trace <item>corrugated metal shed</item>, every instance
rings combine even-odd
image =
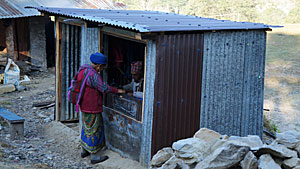
[[[97,8],[106,9],[121,9],[125,7],[122,4],[118,3],[114,3],[113,1],[107,0],[54,0],[56,1],[48,0],[1,0],[0,3],[0,19],[11,18],[15,18],[33,16],[37,16],[41,13],[34,9],[26,9],[23,7],[28,6],[43,6],[60,7],[65,6],[63,7],[76,8],[90,8],[99,9]]]
[[[186,31],[209,30],[239,30],[262,29],[270,29],[271,26],[260,23],[243,22],[239,22],[224,20],[220,20],[209,18],[205,18],[186,15],[182,15],[171,13],[166,13],[155,11],[149,11],[127,10],[115,10],[83,9],[61,8],[36,7],[32,7],[42,12],[44,12],[77,18],[83,19],[84,20],[96,22],[133,30],[141,32],[150,32],[173,31]]]
[[[122,40],[128,40],[146,44],[145,76],[142,121],[125,116],[123,112],[111,109],[105,113],[105,123],[111,125],[106,128],[108,144],[111,149],[121,152],[122,156],[132,157],[147,166],[153,154],[161,148],[171,146],[173,141],[191,136],[201,127],[213,129],[223,134],[244,136],[256,134],[262,137],[263,123],[263,88],[266,42],[266,31],[272,26],[261,24],[225,21],[212,19],[149,11],[103,10],[34,7],[43,13],[57,16],[57,23],[64,22],[68,18],[79,20],[82,25],[81,61],[87,61],[86,56],[93,51],[99,51],[99,46],[103,47],[104,53],[109,57],[107,46],[117,44],[106,40],[105,36],[113,36]],[[57,54],[61,60],[69,55],[62,54],[57,47]],[[65,71],[62,67],[57,67],[58,74]],[[63,87],[58,83],[65,83],[58,79],[57,89]],[[63,98],[59,90],[56,98]],[[88,50],[86,54],[86,45],[90,45]],[[145,32],[163,32],[161,33],[143,33]],[[88,29],[95,29],[96,33]],[[137,126],[141,128],[136,130]],[[117,119],[121,120],[116,123]]]

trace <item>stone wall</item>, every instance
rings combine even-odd
[[[43,70],[46,70],[47,68],[46,49],[46,42],[45,25],[46,21],[47,23],[47,18],[41,17],[30,17],[29,20],[30,40],[30,51],[31,63],[38,66],[41,66]]]
[[[5,30],[7,31],[5,31],[6,37],[5,35],[6,39],[6,43],[7,53],[8,57],[14,60],[15,55],[14,40],[14,23],[11,19],[11,22],[9,22]]]
[[[140,123],[125,116],[108,108],[104,108],[104,110],[102,114],[105,128],[106,145],[111,149],[119,153],[124,157],[130,158],[139,161],[141,151],[142,135],[142,123]]]

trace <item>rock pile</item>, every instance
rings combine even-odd
[[[254,135],[250,135],[246,137],[230,136],[222,135],[212,130],[203,127],[202,129],[195,133],[194,137],[181,140],[173,143],[172,148],[170,147],[164,148],[158,151],[153,157],[150,163],[150,168],[153,169],[225,169],[229,168],[233,169],[237,168],[248,169],[278,169],[282,168],[287,169],[300,169],[300,160],[299,156],[300,152],[300,133],[292,131],[289,131],[277,134],[277,139],[273,141],[270,145],[264,144],[258,136]]]

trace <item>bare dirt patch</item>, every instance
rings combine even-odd
[[[266,64],[265,87],[265,93],[264,108],[270,109],[270,112],[265,112],[266,117],[272,121],[276,124],[281,132],[289,130],[293,130],[300,131],[300,47],[300,30],[299,28],[300,24],[296,25],[287,25],[283,28],[274,29],[273,31],[268,33],[267,49]]]

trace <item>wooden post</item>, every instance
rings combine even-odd
[[[10,124],[11,136],[11,140],[14,140],[18,138],[18,139],[23,140],[24,138],[24,122],[19,122],[21,123],[12,123]]]
[[[59,22],[57,18],[56,19],[55,23],[56,31],[56,64],[55,68],[56,74],[55,82],[56,86],[56,98],[55,115],[55,119],[56,121],[60,121],[61,119],[61,85],[61,65],[61,52],[60,43],[61,39],[60,32]]]

